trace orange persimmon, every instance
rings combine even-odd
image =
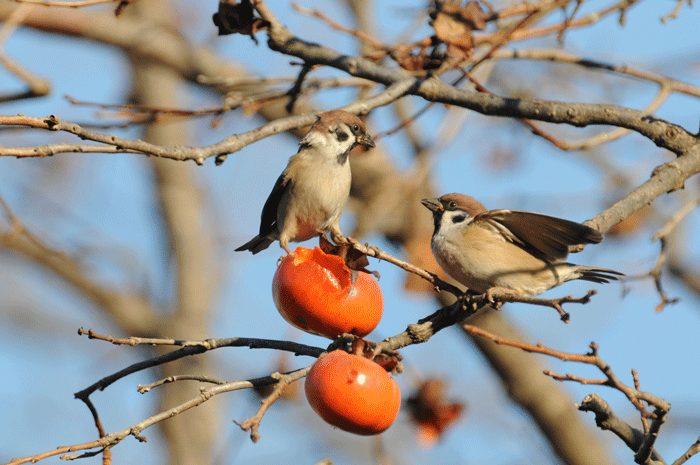
[[[372,435],[380,433],[388,428],[396,418],[401,404],[401,396],[397,382],[378,364],[365,358],[339,350],[335,350],[315,362],[306,378],[305,391],[308,402],[317,414],[328,423],[345,431],[361,435]]]
[[[383,310],[383,298],[378,282],[366,272],[352,272],[340,257],[325,253],[319,248],[310,249],[299,247],[293,253],[283,258],[277,269],[273,279],[272,290],[274,302],[281,315],[292,325],[307,332],[333,339],[344,332],[363,337],[370,333],[380,321]]]

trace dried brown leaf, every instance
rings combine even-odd
[[[466,24],[458,20],[454,15],[443,11],[436,13],[436,17],[432,24],[436,35],[439,40],[448,44],[454,45],[463,50],[470,50],[473,46],[473,41],[470,27]]]
[[[445,1],[436,1],[433,5],[430,15],[433,20],[431,24],[435,31],[436,36],[440,41],[458,48],[462,54],[473,49],[473,43],[472,30],[484,30],[486,26],[486,21],[489,16],[488,12],[484,12],[476,1],[469,1],[463,8],[460,0],[449,0]],[[455,56],[458,54],[456,50],[448,51],[448,55]]]
[[[269,28],[269,22],[255,15],[253,6],[250,0],[243,0],[239,3],[234,0],[221,0],[218,8],[218,12],[213,15],[213,22],[219,28],[218,35],[225,35],[237,33],[240,34],[249,35],[257,44],[258,42],[253,33]]]
[[[411,420],[419,426],[418,439],[423,445],[428,447],[432,446],[449,427],[460,418],[465,409],[464,403],[447,400],[445,382],[435,378],[430,378],[422,383],[414,394],[406,400],[406,404]]]

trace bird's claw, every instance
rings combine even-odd
[[[280,256],[277,261],[277,262],[278,267],[280,263],[286,258],[291,255],[295,255],[294,253],[290,251],[289,247],[285,244],[280,244],[281,248],[285,249],[286,255]]]
[[[354,245],[358,243],[355,239],[349,236],[346,237],[341,234],[331,234],[331,239],[338,245],[346,245],[344,244]]]
[[[493,308],[497,310],[503,305],[504,298],[511,294],[507,289],[500,287],[493,287],[486,290],[484,294],[484,298],[487,303]]]

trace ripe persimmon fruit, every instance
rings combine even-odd
[[[397,383],[380,365],[366,358],[340,350],[336,350],[317,360],[306,377],[305,391],[308,402],[317,414],[328,423],[345,431],[360,435],[372,435],[380,433],[388,428],[396,418],[401,404],[401,394]]]
[[[373,276],[365,272],[352,272],[341,257],[325,253],[319,248],[309,249],[299,246],[295,251],[282,259],[273,278],[272,291],[275,304],[281,315],[293,326],[310,333],[327,337],[332,339],[343,333],[349,333],[362,337],[370,333],[380,321],[383,310],[383,297],[378,283]]]

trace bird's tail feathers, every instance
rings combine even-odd
[[[599,283],[608,283],[611,281],[619,280],[619,277],[626,276],[622,273],[614,270],[602,268],[582,266],[577,267],[581,275],[578,279]]]
[[[256,236],[246,243],[235,250],[236,252],[249,250],[254,254],[266,249],[274,240],[265,237]]]

